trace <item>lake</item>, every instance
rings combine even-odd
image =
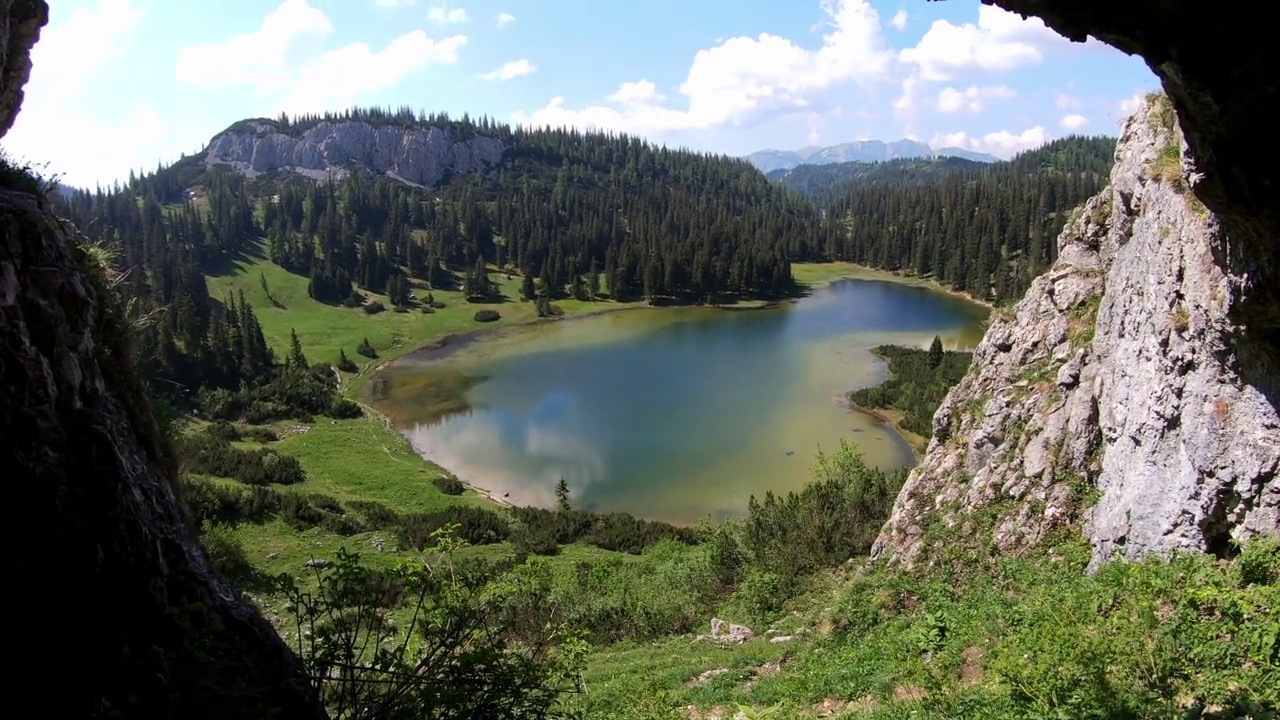
[[[796,490],[808,480],[817,449],[833,452],[843,438],[858,446],[868,463],[889,470],[914,461],[909,448],[894,432],[847,406],[847,392],[881,382],[886,366],[868,350],[881,343],[925,347],[939,334],[948,349],[974,347],[981,338],[986,309],[969,302],[918,286],[875,280],[843,280],[819,289],[809,296],[771,309],[677,308],[636,309],[508,328],[398,360],[373,383],[373,405],[388,415],[419,453],[471,483],[502,495],[515,504],[553,505],[556,481],[566,479],[574,506],[597,511],[624,511],[645,518],[689,525],[708,513],[717,519],[744,513],[749,495]]]

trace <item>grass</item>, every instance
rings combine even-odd
[[[461,496],[449,496],[436,489],[429,481],[445,474],[442,469],[418,456],[404,438],[374,416],[347,420],[318,419],[306,432],[293,434],[272,445],[282,453],[298,457],[309,477],[308,481],[296,487],[304,491],[325,493],[343,502],[359,500],[379,502],[399,512],[429,512],[459,504],[490,504],[480,496],[470,492]]]

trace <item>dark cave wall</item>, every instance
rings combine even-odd
[[[214,576],[182,513],[168,451],[131,364],[128,324],[76,230],[52,215],[40,198],[4,187],[0,191],[0,447],[3,451],[0,496],[4,501],[3,546],[8,553],[2,604],[11,655],[6,681],[13,697],[51,717],[314,718],[322,716],[301,679],[300,665],[268,623]],[[30,68],[29,53],[49,12],[41,0],[0,0],[5,22],[0,29],[0,129],[11,127]]]

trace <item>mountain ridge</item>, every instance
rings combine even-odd
[[[774,149],[763,149],[742,157],[764,173],[782,169],[789,169],[806,164],[828,164],[846,162],[880,162],[898,159],[915,158],[957,157],[976,162],[995,162],[1001,159],[995,156],[954,147],[933,148],[926,143],[903,138],[895,141],[861,140],[827,146],[809,146],[793,151]]]

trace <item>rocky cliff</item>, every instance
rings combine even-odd
[[[240,125],[214,138],[207,149],[204,160],[208,166],[225,164],[250,177],[273,171],[284,171],[321,179],[331,176],[340,177],[354,169],[385,175],[419,186],[433,186],[453,174],[468,174],[495,166],[502,161],[505,146],[497,139],[477,134],[458,139],[447,129],[431,126],[414,128],[397,125],[373,125],[358,121],[331,122],[323,121],[299,133],[285,133],[275,121],[259,120]]]
[[[974,356],[972,369],[938,409],[927,455],[910,476],[872,553],[912,564],[933,542],[976,534],[1004,552],[1026,548],[1061,528],[1083,526],[1096,560],[1188,549],[1230,554],[1230,540],[1280,530],[1280,417],[1268,392],[1278,381],[1247,364],[1249,336],[1236,311],[1252,286],[1236,264],[1221,260],[1231,236],[1190,190],[1202,177],[1194,172],[1169,98],[1154,94],[1124,126],[1109,187],[1089,202],[1061,233],[1056,265],[1036,281],[1013,311],[997,315]]]
[[[184,518],[174,487],[172,459],[131,364],[129,325],[108,287],[109,274],[74,228],[50,214],[42,197],[0,186],[0,443],[4,448],[0,490],[8,514],[2,526],[6,558],[2,614],[8,625],[10,695],[52,717],[313,718],[321,715],[303,680],[300,666],[269,624],[216,578]],[[49,11],[42,0],[0,0],[7,21],[0,84],[0,127],[7,127],[16,113],[29,64],[28,54]],[[32,189],[37,183],[6,167],[2,183]]]

